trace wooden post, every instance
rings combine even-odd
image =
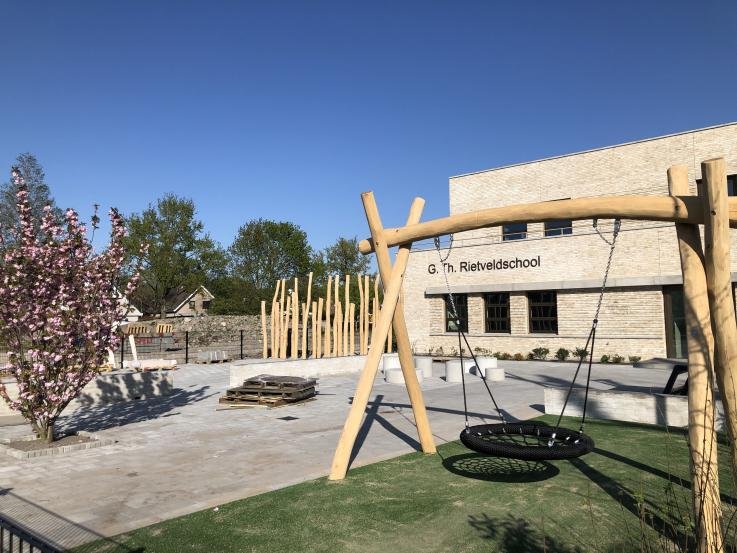
[[[355,347],[355,337],[354,333],[355,327],[355,304],[350,302],[349,307],[349,350],[346,355],[355,355],[356,348]]]
[[[286,330],[284,322],[284,305],[286,284],[286,280],[282,278],[281,283],[280,298],[279,303],[280,325],[280,330],[279,337],[280,335],[279,353],[278,358],[286,358]]]
[[[298,278],[294,277],[294,287],[291,299],[292,301],[292,325],[291,348],[291,359],[298,359],[299,333],[299,305]]]
[[[398,354],[408,394],[413,411],[422,450],[426,453],[435,453],[436,449],[430,426],[422,393],[415,370],[414,358],[406,325],[402,298],[400,294],[394,310],[393,325],[396,337]],[[373,193],[364,193],[362,198],[371,234],[382,284],[384,288],[384,302],[386,302],[386,285],[392,277],[391,262],[388,248],[382,239],[383,233],[383,227]],[[419,222],[424,202],[416,199],[407,221],[407,225]],[[384,338],[376,340],[376,349],[382,349]],[[386,306],[382,305],[381,312],[385,311]]]
[[[268,355],[268,347],[266,315],[266,301],[262,299],[261,304],[261,318],[263,351],[262,352],[262,357],[265,359]]]
[[[312,357],[317,359],[317,344],[319,343],[319,339],[317,331],[317,302],[313,301],[311,304],[311,318],[312,326],[311,347]]]
[[[359,293],[359,330],[358,334],[359,338],[359,345],[358,347],[359,355],[364,355],[363,346],[363,336],[364,314],[364,304],[363,281],[363,276],[359,274],[357,281]]]
[[[339,293],[340,292],[339,279],[338,275],[335,275],[334,284],[334,300],[335,304],[334,313],[333,344],[333,355],[338,357],[340,348],[340,329],[337,316],[339,311],[340,302]]]
[[[730,438],[733,479],[737,477],[737,323],[732,302],[730,259],[729,215],[727,200],[727,184],[725,163],[722,158],[705,161],[701,164],[704,211],[705,266],[707,278],[708,294],[714,340],[714,365],[725,414],[725,422]]]
[[[337,312],[335,319],[336,325],[336,356],[343,356],[344,354],[343,346],[344,340],[343,329],[344,331],[343,320],[344,320],[343,313],[342,305],[339,300],[336,304],[336,308]]]
[[[406,244],[400,247],[396,255],[395,264],[387,281],[383,306],[374,330],[375,334],[359,380],[352,404],[336,449],[329,477],[330,480],[342,480],[346,474],[351,454],[363,417],[383,352],[383,345],[394,316],[409,256],[410,246]],[[409,215],[418,219],[423,207],[424,201],[418,198],[414,201]],[[376,236],[377,241],[381,242],[382,236]]]
[[[712,383],[714,378],[713,365],[713,344],[704,260],[698,225],[676,223],[683,279],[684,303],[687,332],[688,362],[688,398],[689,420],[688,432],[691,461],[692,490],[692,505],[696,522],[697,547],[698,553],[710,553],[722,550],[721,502],[719,488],[715,423],[715,409]],[[668,170],[668,179],[671,196],[689,195],[688,168],[684,165],[677,165]]]
[[[324,357],[331,357],[331,334],[332,330],[331,319],[331,312],[332,306],[331,299],[332,277],[328,277],[327,284],[327,294],[325,304],[326,315],[325,320],[325,338],[323,351]]]
[[[276,287],[272,301],[271,314],[270,320],[271,326],[271,336],[270,334],[271,342],[270,358],[276,358],[278,355],[278,350],[276,334],[277,328],[276,324],[277,316],[277,297],[279,293],[280,281],[277,281]]]
[[[369,314],[370,306],[370,275],[364,275],[364,322],[363,345],[363,355],[368,354],[369,336],[369,330],[370,318]]]
[[[307,328],[310,306],[311,308],[311,291],[313,275],[313,271],[308,274],[307,296],[304,309],[303,310],[302,335],[301,345],[302,349],[302,358],[307,359]]]
[[[343,355],[348,355],[348,343],[349,333],[348,329],[349,317],[349,306],[350,300],[349,296],[350,286],[350,274],[345,274],[345,286],[343,314],[343,323],[342,332],[343,338],[342,345]]]
[[[320,297],[317,303],[317,329],[316,336],[317,346],[315,358],[321,358],[323,355],[323,342],[322,338],[323,328],[322,315],[324,298]]]

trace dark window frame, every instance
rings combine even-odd
[[[727,176],[727,190],[728,196],[733,197],[737,197],[737,174],[731,174]],[[700,189],[702,184],[702,179],[696,179],[697,189],[697,193],[700,193]]]
[[[527,238],[528,228],[528,223],[513,223],[511,224],[502,225],[502,240],[507,241],[525,239]]]
[[[544,236],[547,237],[553,236],[572,235],[572,219],[562,219],[560,220],[548,221],[544,223]]]
[[[485,333],[504,334],[511,334],[510,297],[509,292],[493,292],[484,294],[484,309],[485,319],[484,323]]]
[[[536,334],[558,334],[557,293],[553,290],[527,292],[528,308],[528,325],[529,333]]]
[[[461,332],[468,332],[468,294],[453,294],[453,298],[460,322]],[[455,319],[452,317],[452,313],[449,295],[443,295],[444,301],[444,306],[445,310],[444,323],[445,332],[457,332],[456,323]]]

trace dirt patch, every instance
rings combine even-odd
[[[55,441],[50,444],[42,440],[37,439],[31,440],[19,440],[10,442],[6,444],[9,447],[22,451],[32,451],[44,449],[50,449],[94,441],[94,440],[88,436],[72,435],[70,436],[66,436]]]

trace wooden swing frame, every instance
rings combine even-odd
[[[702,162],[702,185],[697,196],[689,195],[688,170],[684,165],[673,166],[667,172],[669,196],[612,196],[554,201],[485,209],[419,223],[425,200],[417,197],[412,204],[406,226],[384,229],[372,192],[362,193],[362,200],[371,236],[358,244],[362,254],[375,253],[385,293],[363,370],[335,452],[329,480],[342,480],[345,476],[389,332],[393,325],[399,357],[423,453],[433,454],[436,450],[422,394],[417,378],[400,294],[412,242],[448,234],[521,222],[534,223],[560,219],[619,219],[675,222],[683,279],[686,319],[689,371],[688,404],[693,506],[697,521],[698,552],[720,551],[722,547],[721,514],[717,465],[713,380],[715,375],[720,390],[731,447],[732,473],[737,480],[737,324],[732,301],[730,265],[730,227],[737,228],[737,198],[728,198],[726,168],[723,157]],[[393,267],[388,253],[391,246],[399,246]],[[704,249],[698,228],[702,223],[704,227]]]

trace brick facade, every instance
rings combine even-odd
[[[526,354],[535,347],[575,349],[584,345],[598,297],[597,283],[601,280],[610,248],[594,230],[590,221],[574,221],[572,235],[544,237],[544,224],[529,224],[525,240],[503,241],[500,227],[457,234],[447,262],[455,269],[447,275],[454,292],[468,292],[469,335],[472,346],[494,351]],[[696,190],[696,179],[700,178],[700,161],[722,155],[727,161],[727,174],[737,174],[737,123],[450,178],[450,214],[457,214],[490,207],[572,198],[630,194],[668,194],[666,168],[675,164],[688,164],[693,194]],[[603,353],[645,357],[666,356],[666,331],[663,286],[680,284],[680,264],[674,225],[667,223],[627,221],[623,223],[609,278],[615,286],[607,292],[601,311],[597,342],[597,357]],[[445,312],[441,293],[446,290],[437,252],[426,243],[416,245],[410,257],[403,290],[410,341],[418,352],[457,349],[457,336],[444,330]],[[557,290],[558,331],[555,335],[529,333],[527,291],[544,289]],[[485,334],[484,291],[507,291],[510,295],[511,332],[504,334]],[[509,261],[540,260],[537,267],[506,269],[480,268],[476,262]],[[612,221],[600,221],[599,230],[610,238]],[[732,257],[732,272],[737,272],[737,255]],[[737,252],[737,238],[733,235],[733,252]]]

